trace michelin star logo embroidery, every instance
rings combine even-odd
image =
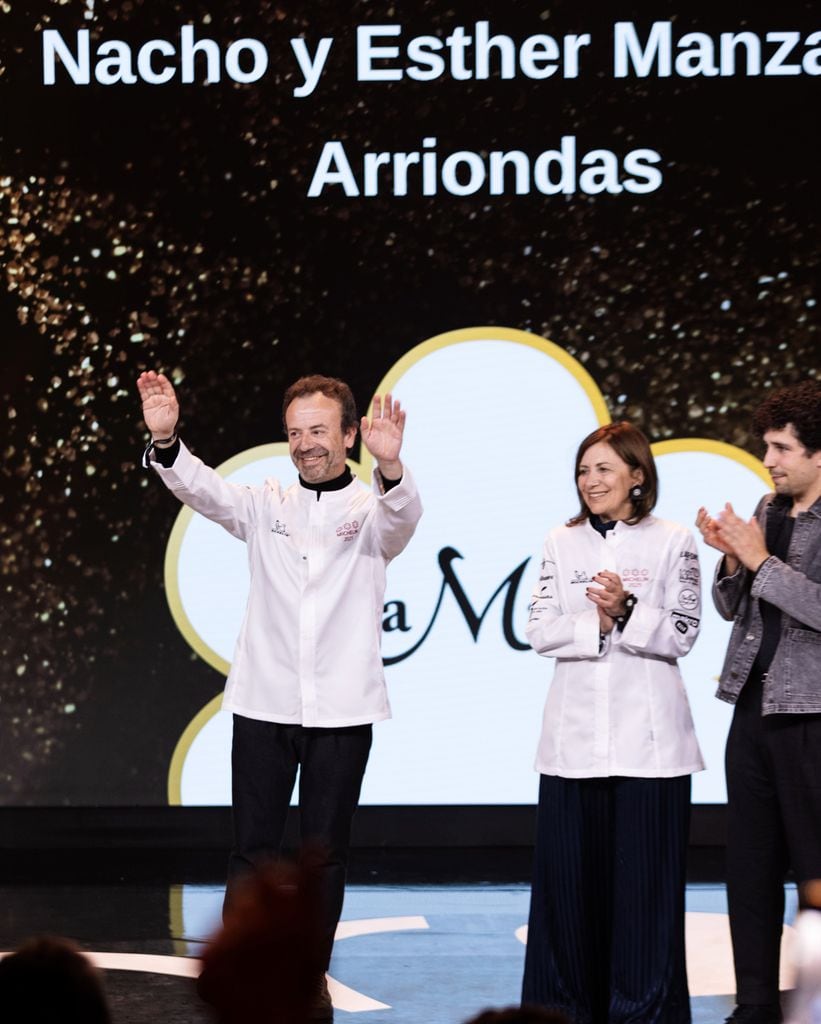
[[[336,529],[336,535],[341,538],[346,542],[352,541],[358,534],[360,529],[360,525],[358,521],[354,520],[354,521],[345,523]]]

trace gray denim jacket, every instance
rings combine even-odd
[[[741,566],[733,576],[722,576],[723,558],[717,567],[712,593],[715,605],[722,617],[734,623],[717,693],[719,698],[730,703],[735,703],[752,667],[762,639],[762,622],[758,599],[764,599],[782,610],[780,641],[764,681],[762,713],[821,713],[821,502],[820,498],[811,508],[796,517],[786,563],[773,556],[767,559],[755,574]],[[759,501],[755,514],[766,535],[766,523],[770,516],[788,514],[792,499],[771,494]]]

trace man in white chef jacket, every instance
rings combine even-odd
[[[413,480],[400,458],[406,414],[390,395],[374,397],[372,417],[360,420],[361,439],[377,464],[372,490],[353,476],[345,460],[355,440],[358,423],[352,391],[343,381],[317,375],[301,378],[288,388],[283,399],[283,418],[292,459],[299,472],[299,481],[286,488],[272,478],[255,487],[230,484],[190,452],[176,434],[179,408],[173,385],[164,374],[148,370],[137,379],[145,422],[152,436],[145,460],[180,500],[247,543],[251,579],[247,606],[226,687],[223,708],[233,713],[232,790],[235,841],[229,864],[227,902],[236,879],[278,855],[298,767],[301,840],[323,847],[327,960],[342,907],[350,830],[371,743],[372,723],[391,717],[380,650],[386,566],[409,542],[423,510]],[[333,1011],[322,979],[316,1019],[331,1019]]]

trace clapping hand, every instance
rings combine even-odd
[[[703,507],[699,509],[696,519],[696,524],[705,543],[725,554],[725,571],[732,576],[741,564],[754,573],[769,556],[764,536],[760,526],[754,517],[748,521],[743,519],[736,514],[729,501],[716,518],[711,517]]]
[[[726,555],[736,556],[727,538],[722,535],[721,526],[718,520],[710,516],[705,507],[699,507],[695,523],[705,543]]]
[[[744,520],[735,513],[731,505],[728,502],[718,516],[718,531],[723,542],[727,544],[734,555],[749,571],[756,572],[770,556],[762,530],[756,519]]]

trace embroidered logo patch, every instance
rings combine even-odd
[[[360,529],[360,525],[358,521],[354,520],[354,521],[345,523],[336,529],[336,535],[341,538],[346,542],[352,541],[358,534]]]
[[[690,628],[698,628],[700,620],[698,618],[686,615],[680,612],[675,611],[671,613],[676,629],[682,634],[686,634]]]
[[[569,582],[572,584],[581,584],[593,582],[592,578],[583,570],[573,570],[573,579]]]

